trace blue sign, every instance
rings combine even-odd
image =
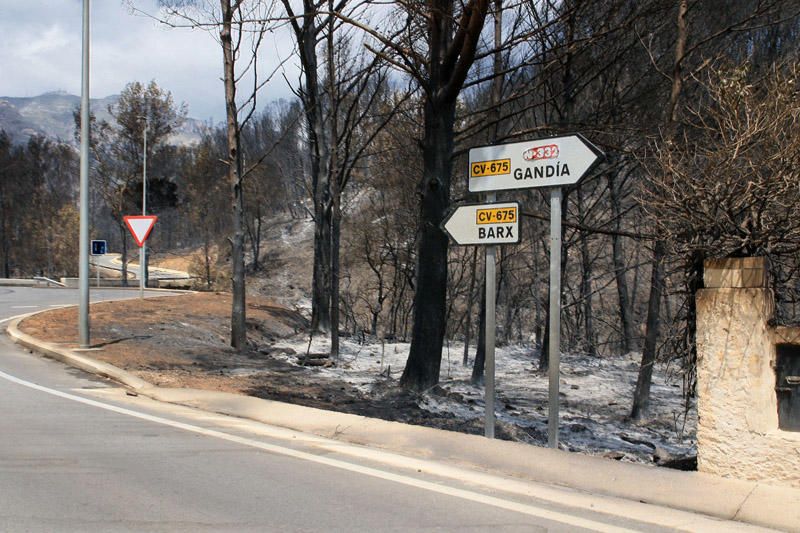
[[[91,255],[96,256],[101,255],[105,255],[107,252],[107,242],[104,240],[91,240]]]

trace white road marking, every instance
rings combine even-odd
[[[631,530],[538,507],[533,505],[520,503],[435,483],[321,456],[201,427],[171,420],[77,396],[29,382],[0,371],[0,377],[10,382],[58,397],[91,406],[155,423],[227,441],[273,453],[328,466],[429,491],[543,519],[592,530],[607,532],[630,532]]]
[[[17,315],[3,319],[0,319],[0,324],[1,324],[12,321],[16,319],[21,318],[31,313],[25,313],[27,314],[23,314]]]

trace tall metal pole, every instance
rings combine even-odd
[[[90,344],[89,319],[89,192],[89,108],[90,24],[90,0],[83,0],[82,41],[82,73],[81,96],[81,112],[80,180],[79,184],[80,195],[79,252],[79,343],[81,348],[89,348]]]
[[[560,351],[560,332],[561,258],[562,241],[561,236],[561,210],[562,192],[560,187],[556,187],[551,190],[550,272],[549,308],[550,312],[549,329],[549,393],[548,416],[548,446],[554,448],[558,448],[559,405]]]
[[[496,312],[496,245],[487,245],[485,255],[485,276],[486,280],[485,293],[486,314],[485,327],[485,435],[488,438],[494,438],[495,432],[495,354]],[[486,194],[487,203],[496,202],[496,192]]]
[[[144,136],[143,145],[143,179],[142,216],[146,216],[146,199],[147,177],[147,138],[149,122],[147,116],[145,116]],[[144,299],[144,290],[146,282],[146,243],[143,243],[140,249],[140,274],[140,298]]]

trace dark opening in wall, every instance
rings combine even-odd
[[[778,406],[779,429],[790,431],[800,431],[800,345],[778,344],[776,348],[776,390]]]

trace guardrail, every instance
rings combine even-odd
[[[63,283],[59,282],[43,276],[35,276],[33,279],[38,282],[42,282],[46,283],[48,287],[52,284],[53,285],[61,287],[65,287],[67,286]]]

